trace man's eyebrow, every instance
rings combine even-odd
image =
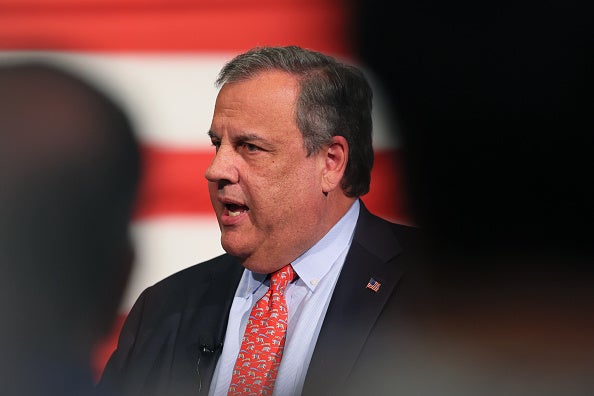
[[[232,137],[232,140],[236,142],[261,142],[268,143],[269,140],[257,134],[253,133],[240,133]],[[209,130],[207,134],[212,139],[221,140],[220,136],[216,132]]]
[[[242,133],[240,134],[239,134],[233,138],[236,141],[258,141],[265,142],[268,140],[256,134],[252,133]]]

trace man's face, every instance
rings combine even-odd
[[[208,180],[211,200],[220,226],[222,247],[229,253],[241,259],[244,266],[253,271],[263,273],[272,272],[289,263],[318,241],[327,230],[324,220],[324,197],[321,185],[325,159],[323,149],[307,158],[302,135],[295,122],[295,104],[299,92],[297,81],[289,73],[275,72],[264,72],[249,80],[225,84],[220,91],[216,101],[213,118],[209,134],[216,149],[216,154],[205,175]]]

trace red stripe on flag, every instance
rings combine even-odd
[[[213,214],[208,192],[207,184],[204,174],[214,154],[214,150],[184,150],[168,149],[156,146],[145,146],[143,150],[144,160],[144,175],[141,184],[138,204],[135,217],[142,218],[172,215],[209,215]],[[385,218],[405,222],[409,222],[405,206],[400,162],[397,150],[376,151],[375,163],[372,173],[371,191],[362,198],[370,210]]]
[[[30,0],[22,2],[7,1],[0,6],[0,49],[36,49],[94,51],[183,51],[240,52],[257,45],[274,45],[295,44],[338,55],[348,55],[347,20],[344,2],[336,0],[300,1],[287,1],[237,0],[220,3],[216,1],[182,1],[128,0],[105,2],[94,1],[82,2],[69,0]]]
[[[376,149],[374,166],[371,173],[371,179],[370,192],[361,198],[371,212],[389,220],[407,224],[412,224],[412,220],[410,214],[407,210],[406,201],[406,193],[404,184],[402,162],[400,151],[396,149],[377,151]]]
[[[144,146],[143,151],[144,173],[141,181],[138,204],[135,214],[135,218],[143,218],[167,215],[181,215],[188,214],[192,215],[209,214],[213,213],[208,191],[207,184],[204,174],[214,154],[214,150],[189,150],[169,149],[157,146]]]

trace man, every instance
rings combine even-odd
[[[391,325],[396,315],[398,283],[403,273],[415,260],[416,229],[391,223],[370,214],[358,197],[368,192],[373,161],[372,136],[372,91],[361,70],[317,52],[291,46],[256,48],[234,58],[221,71],[216,83],[220,86],[209,135],[217,153],[206,173],[212,202],[221,230],[221,242],[227,254],[181,271],[145,290],[134,305],[121,332],[118,347],[108,363],[99,387],[109,394],[144,395],[182,395],[273,394],[278,395],[343,394],[352,389],[366,389],[378,368],[389,363],[393,353]],[[274,314],[281,314],[288,308],[288,331],[258,353],[253,352],[271,330],[251,330],[254,322],[249,313],[275,282],[275,274],[289,265],[296,278],[286,286],[286,305]],[[265,365],[275,357],[264,359],[246,377],[256,385],[265,382],[264,389],[257,390],[238,377],[247,361],[246,355],[260,355],[279,345],[282,358],[277,373]],[[259,337],[248,347],[249,332],[255,331]]]
[[[114,102],[88,83],[61,69],[41,61],[21,61],[0,65],[0,302],[2,317],[0,332],[0,392],[4,395],[34,396],[41,395],[83,396],[95,393],[91,362],[93,348],[110,331],[132,264],[132,252],[128,236],[128,227],[140,172],[138,145],[127,117]]]

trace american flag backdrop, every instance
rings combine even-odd
[[[143,289],[174,272],[222,253],[219,230],[210,205],[204,173],[214,153],[207,134],[217,91],[214,86],[216,75],[225,62],[235,55],[256,45],[283,45],[294,44],[324,52],[357,64],[348,39],[348,7],[339,0],[0,0],[0,63],[27,57],[43,57],[70,69],[97,84],[121,104],[128,113],[138,133],[143,149],[144,173],[132,228],[136,252],[136,262],[111,336],[98,345],[94,366],[98,376],[115,345],[117,332],[133,303]],[[372,174],[371,192],[362,198],[370,210],[385,218],[405,223],[410,222],[405,211],[399,160],[399,144],[394,121],[380,83],[367,71],[375,91],[374,110],[374,143],[376,161]]]

